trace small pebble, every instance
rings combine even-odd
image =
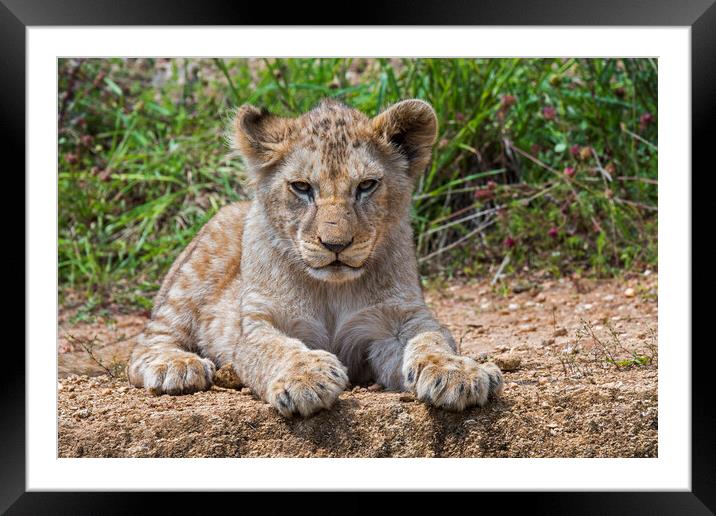
[[[84,419],[85,418],[89,417],[90,413],[90,410],[86,408],[80,410],[75,414],[79,417]]]
[[[567,328],[561,327],[556,329],[555,330],[553,333],[553,337],[555,337],[566,336],[568,333],[566,329]]]
[[[548,383],[550,381],[545,377],[542,377],[538,378],[538,384],[540,385],[544,385]]]
[[[493,358],[494,363],[503,371],[513,371],[518,370],[521,364],[521,360],[520,357],[514,354],[508,353],[507,354],[499,355]]]
[[[624,292],[625,297],[626,297],[630,298],[635,296],[636,293],[634,289],[632,288],[627,288]]]
[[[519,309],[519,305],[514,303],[510,303],[508,306],[508,310],[511,311],[515,311]]]
[[[515,293],[521,293],[530,290],[531,286],[531,285],[524,283],[522,284],[517,284],[512,287],[512,291]]]
[[[251,389],[247,387],[243,387],[240,392],[243,394],[247,395],[251,394]]]
[[[108,388],[106,388],[101,391],[102,395],[110,395],[112,392],[112,390]]]
[[[241,389],[241,381],[231,364],[225,364],[214,373],[214,384],[219,387],[230,389]]]
[[[546,301],[546,295],[542,292],[538,294],[535,299],[537,302],[541,303]]]

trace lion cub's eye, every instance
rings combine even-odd
[[[302,195],[312,195],[312,188],[310,184],[306,182],[302,181],[297,181],[292,183],[291,181],[290,186],[297,194]]]
[[[371,179],[369,180],[365,180],[358,184],[357,191],[358,195],[365,195],[372,192],[378,185],[378,181]]]

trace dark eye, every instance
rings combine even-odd
[[[292,183],[291,181],[290,186],[297,194],[302,195],[310,195],[312,192],[312,188],[310,184],[306,182],[302,181],[297,181]]]
[[[378,185],[378,181],[371,179],[369,180],[365,180],[358,184],[357,191],[358,194],[367,194],[373,191]]]

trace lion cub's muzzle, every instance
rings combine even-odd
[[[330,281],[344,281],[357,278],[363,273],[362,269],[370,254],[372,243],[368,240],[358,241],[354,238],[341,240],[325,240],[319,237],[316,242],[301,241],[300,247],[302,256],[309,268],[309,273],[318,279]]]

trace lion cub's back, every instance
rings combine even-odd
[[[154,301],[154,311],[163,304],[167,297],[191,299],[197,302],[219,295],[240,273],[244,223],[250,206],[250,201],[241,201],[223,207],[208,221],[175,261],[166,275],[161,288]]]

